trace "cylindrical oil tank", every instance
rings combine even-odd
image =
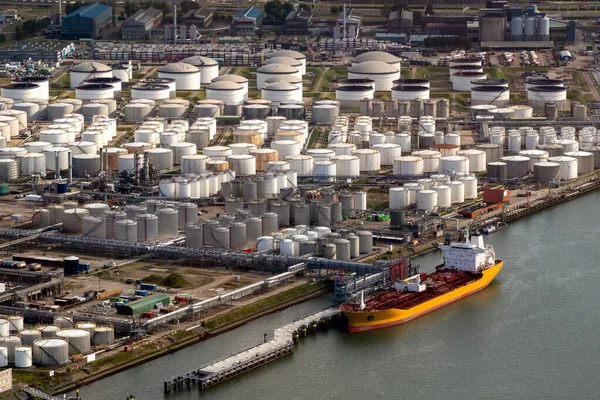
[[[368,172],[377,171],[381,169],[381,154],[379,150],[375,149],[358,149],[354,151],[353,150],[352,155],[359,157],[360,167],[361,172]]]
[[[67,233],[80,233],[82,229],[82,222],[84,218],[89,216],[89,212],[87,209],[79,208],[70,209],[64,210],[62,218],[63,224],[63,231]]]
[[[399,187],[389,188],[389,206],[391,210],[401,210],[405,208],[408,204],[408,190],[405,188]]]
[[[245,223],[241,222],[234,222],[230,227],[230,234],[231,238],[230,240],[231,248],[235,250],[240,250],[246,248],[247,242],[247,227]]]
[[[67,330],[62,330],[57,332],[57,337],[66,340],[68,343],[68,351],[69,355],[80,354],[84,354],[89,353],[91,349],[91,345],[90,332],[86,330],[78,329],[71,329]]]
[[[221,160],[226,161],[227,157],[233,154],[231,148],[224,146],[210,146],[212,147],[207,147],[203,149],[203,154],[209,156],[213,160]]]
[[[437,194],[437,207],[443,208],[447,208],[451,206],[452,200],[451,187],[444,185],[439,186],[431,187]]]
[[[471,104],[474,105],[485,104],[489,104],[494,105],[498,107],[503,107],[507,105],[510,101],[510,91],[508,87],[500,86],[481,86],[475,87],[471,86]],[[455,83],[457,79],[455,76]]]
[[[487,163],[487,175],[492,178],[500,180],[504,180],[508,179],[508,164],[505,162],[496,161]]]
[[[0,337],[0,346],[7,348],[8,354],[8,363],[15,363],[15,349],[21,346],[21,338],[17,336],[8,336],[4,337]]]
[[[381,165],[388,166],[393,166],[393,160],[398,157],[401,157],[402,154],[400,145],[392,143],[383,143],[381,144],[373,145],[372,148],[378,150],[380,153],[380,161]]]
[[[55,325],[50,325],[42,326],[38,327],[42,335],[42,338],[46,339],[47,338],[52,338],[56,337],[57,332],[62,329],[70,329],[74,326],[72,322],[70,320],[71,324],[69,327],[66,323],[62,324],[65,326]]]
[[[8,317],[9,327],[9,331],[12,333],[16,333],[24,329],[24,318],[21,316],[16,315],[18,316],[10,316]]]
[[[367,231],[360,231],[356,233],[359,239],[359,250],[361,254],[368,254],[372,252],[373,250],[373,235],[371,232]]]
[[[203,247],[204,240],[203,237],[203,233],[204,229],[203,224],[199,223],[191,223],[186,226],[185,231],[185,243],[186,247],[199,248]]]
[[[194,154],[194,155],[181,156],[181,174],[194,174],[200,171],[206,170],[206,161],[210,159],[207,155]]]
[[[18,155],[16,159],[18,164],[18,171],[19,176],[26,177],[31,175],[45,173],[46,169],[46,158],[44,154],[38,153],[27,153],[27,154],[19,156]]]
[[[236,173],[236,176],[252,175],[256,175],[256,159],[253,155],[245,154],[233,154],[235,155],[228,156],[227,160],[229,164],[229,168]]]
[[[475,149],[480,150],[485,152],[485,158],[487,162],[498,162],[503,156],[503,146],[499,144],[489,143],[479,144],[475,145]]]
[[[551,141],[551,144],[556,144],[560,145],[564,147],[564,153],[569,152],[575,152],[579,150],[579,144],[576,140],[568,139],[556,139]]]
[[[317,181],[326,182],[334,182],[336,175],[336,163],[332,161],[315,161],[313,165],[313,170],[312,174],[313,176],[313,180]]]
[[[72,173],[74,178],[97,177],[101,171],[101,160],[100,155],[94,154],[81,154],[72,156],[73,169]]]
[[[532,106],[534,110],[539,111],[545,110],[547,103],[554,103],[557,110],[565,110],[567,107],[567,87],[555,86],[535,86],[527,89],[527,101],[528,105]]]
[[[93,322],[85,321],[87,322],[79,322],[74,325],[76,325],[76,329],[86,330],[90,333],[90,337],[93,337],[96,328],[96,324]]]
[[[416,204],[417,210],[421,210],[429,213],[433,212],[436,208],[438,204],[438,195],[436,191],[430,190],[419,190],[416,195]]]
[[[219,226],[212,229],[212,235],[214,243],[214,247],[218,248],[227,249],[231,249],[230,227]]]
[[[127,104],[124,108],[124,117],[126,122],[131,123],[141,123],[152,114],[154,109],[152,105],[140,103],[134,103],[132,104]]]
[[[279,230],[278,223],[278,216],[276,213],[270,212],[269,213],[265,213],[263,217],[263,235],[270,235],[270,234],[278,231]]]
[[[292,156],[299,155],[301,151],[302,147],[300,142],[289,140],[278,140],[271,143],[271,148],[277,150],[278,154],[278,160],[281,161],[286,160],[286,156]]]
[[[475,149],[468,149],[466,150],[458,151],[457,155],[465,157],[469,159],[469,170],[472,172],[484,172],[486,169],[486,154],[484,151]]]
[[[114,342],[114,328],[111,326],[97,326],[94,330],[93,334],[91,339],[94,346],[103,346],[112,345]]]
[[[574,157],[566,156],[561,156],[557,157],[550,157],[547,161],[554,163],[558,163],[560,166],[559,180],[569,180],[576,179],[578,174],[578,159]]]
[[[183,230],[187,224],[197,222],[198,207],[196,204],[187,202],[185,203],[177,203],[178,219],[178,229]]]
[[[289,162],[291,170],[295,170],[298,174],[298,176],[305,176],[312,175],[314,167],[314,160],[313,156],[307,155],[296,155],[292,156],[288,156],[285,160]]]
[[[554,162],[549,162],[547,161],[534,164],[534,180],[537,182],[547,183],[556,181],[560,179],[560,174],[561,164]]]
[[[105,239],[106,237],[106,227],[104,219],[102,217],[88,216],[83,218],[82,223],[82,235],[88,237],[94,238]]]
[[[334,162],[336,165],[336,174],[339,176],[360,176],[360,157],[353,155],[340,155],[338,156],[331,157],[330,161]]]
[[[42,334],[39,329],[35,329],[31,328],[33,329],[25,329],[20,331],[18,335],[21,339],[22,345],[29,346],[33,346],[33,343],[37,340],[42,338]]]
[[[440,173],[449,175],[453,175],[457,173],[468,173],[470,169],[470,165],[469,158],[462,156],[448,156],[440,158],[439,171]]]
[[[127,219],[122,220],[118,220],[114,222],[114,239],[123,241],[136,242],[137,240],[137,222],[133,220]]]
[[[69,317],[59,316],[54,319],[54,323],[59,329],[72,329],[74,326],[73,320]],[[55,337],[55,334],[54,336],[51,337]]]
[[[35,341],[33,345],[33,360],[34,364],[44,366],[51,366],[64,364],[69,361],[69,345],[67,340],[55,338],[44,338]]]
[[[172,149],[156,148],[148,149],[143,152],[147,155],[148,163],[152,164],[155,170],[159,171],[173,168],[174,162],[174,153]],[[185,157],[194,157],[196,154],[192,154],[185,156],[180,156],[180,161]],[[186,173],[182,169],[182,173]],[[178,153],[181,154],[181,152]]]
[[[518,155],[523,156],[530,158],[530,171],[534,173],[534,164],[541,162],[546,162],[548,159],[549,155],[546,151],[540,150],[522,150],[524,151],[520,151]]]
[[[522,156],[509,156],[507,157],[503,157],[500,161],[507,163],[507,179],[520,178],[527,176],[530,172],[530,158]]]
[[[171,239],[178,236],[178,211],[174,209],[170,208],[162,208],[155,211],[158,218],[159,233],[159,239],[164,240]]]

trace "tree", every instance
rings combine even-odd
[[[330,13],[336,15],[340,12],[339,7],[335,6],[332,6],[330,9]]]
[[[298,7],[299,11],[300,10],[310,11],[311,9],[311,7],[306,3],[300,3]]]
[[[136,13],[139,9],[139,5],[135,3],[131,0],[127,0],[124,4],[123,8],[126,15],[128,17],[129,17]]]
[[[74,3],[67,3],[65,9],[65,15],[66,15],[70,14],[78,9],[83,6],[83,3],[78,1]]]
[[[381,16],[386,17],[388,17],[392,10],[392,8],[390,5],[386,4],[386,5],[381,6],[380,10]]]
[[[427,15],[435,15],[435,12],[432,4],[428,4],[425,9],[424,14]]]
[[[266,14],[266,19],[270,20],[281,21],[285,20],[287,16],[293,9],[293,5],[288,2],[282,2],[279,0],[271,0],[265,4],[264,10]]]
[[[196,10],[200,8],[199,4],[196,3],[196,2],[189,0],[183,0],[180,4],[182,11],[185,13],[191,10]]]
[[[5,35],[4,34],[0,34],[0,43],[3,43],[7,41],[5,40],[7,40]]]

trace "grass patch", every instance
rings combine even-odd
[[[93,362],[90,366],[90,371],[93,372],[97,371],[102,368],[111,366],[118,365],[132,361],[145,355],[153,351],[157,350],[156,346],[152,343],[146,343],[138,346],[134,346],[133,350],[127,352],[123,351],[112,355],[107,357],[105,357]]]
[[[346,79],[348,75],[346,69],[329,69],[323,77],[319,90],[322,92],[327,92],[331,90],[331,83],[336,82],[342,79]],[[318,81],[318,76],[317,79]]]
[[[37,387],[41,390],[47,390],[67,381],[68,379],[68,375],[59,373],[52,377],[48,377],[48,371],[20,371],[14,368],[12,374],[13,380],[13,384],[19,383],[33,387]]]
[[[203,324],[206,329],[212,330],[245,318],[251,315],[265,311],[277,306],[285,302],[301,296],[310,292],[326,287],[329,283],[323,282],[311,283],[313,282],[302,285],[242,307],[222,315],[207,320]]]
[[[176,343],[183,341],[192,337],[196,336],[196,335],[193,331],[189,331],[181,330],[183,331],[178,331],[173,333],[168,336],[170,340]]]
[[[307,67],[307,74],[309,77],[310,75],[312,80],[308,88],[308,91],[313,92],[317,91],[317,85],[319,78],[323,72],[324,71],[320,68],[314,67]]]
[[[506,74],[503,73],[499,68],[491,67],[484,67],[484,72],[488,75],[489,79],[507,79]]]

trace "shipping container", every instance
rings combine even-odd
[[[140,289],[142,290],[153,291],[157,290],[157,286],[156,284],[152,284],[140,283]]]
[[[134,292],[136,296],[148,296],[149,293],[148,290],[135,290],[135,292]]]

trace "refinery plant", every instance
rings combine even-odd
[[[148,7],[122,20],[107,18],[109,5],[93,4],[69,13],[46,29],[45,36],[70,40],[66,45],[23,44],[29,60],[23,65],[6,64],[6,78],[0,86],[0,304],[0,368],[14,368],[15,374],[85,369],[90,375],[181,348],[232,327],[228,312],[250,306],[264,314],[277,308],[261,308],[266,298],[281,308],[294,304],[285,294],[294,291],[299,300],[333,291],[333,308],[275,331],[274,339],[257,346],[265,357],[256,366],[293,352],[297,339],[337,321],[341,304],[355,303],[361,312],[365,299],[416,270],[407,267],[409,258],[463,239],[464,232],[491,233],[520,218],[599,188],[600,152],[600,85],[599,58],[595,45],[579,49],[583,39],[592,41],[591,29],[530,6],[519,8],[494,0],[474,11],[427,13],[393,9],[382,28],[360,14],[361,7],[337,6],[326,24],[298,7],[281,22],[295,39],[274,33],[279,28],[256,6],[237,11],[229,21],[204,8],[182,11],[178,2],[171,11]],[[194,383],[205,389],[240,372],[225,360],[213,368],[165,380],[166,392]],[[72,27],[91,19],[89,35],[79,37]],[[0,58],[13,59],[19,50],[13,43],[0,51]],[[63,393],[82,383],[74,380],[57,383]],[[51,62],[34,58],[33,50],[52,52]],[[109,40],[110,31],[119,31],[123,41]]]

